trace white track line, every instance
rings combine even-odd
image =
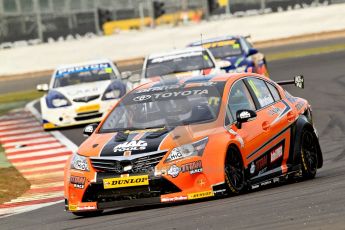
[[[73,152],[77,152],[78,148],[78,146],[71,141],[59,131],[52,131],[54,132],[49,132],[63,144]],[[34,106],[35,103],[39,101],[40,100],[36,100],[31,102],[26,105],[26,109],[32,113],[36,118],[39,122],[41,119],[41,115]]]

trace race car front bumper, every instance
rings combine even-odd
[[[41,100],[42,116],[43,129],[53,129],[63,127],[68,127],[68,126],[84,124],[95,122],[99,122],[111,109],[118,100],[119,99],[114,100],[98,101],[87,103],[75,103],[71,106],[64,107],[60,108],[48,108],[46,105],[45,100]]]
[[[96,182],[86,183],[84,188],[80,189],[70,182],[68,195],[69,194],[65,201],[65,207],[66,211],[75,212],[95,211],[99,210],[130,207],[137,206],[151,205],[163,203],[181,202],[191,200],[212,197],[216,195],[212,187],[200,189],[194,188],[183,191],[176,186],[171,182],[162,176],[158,177],[153,176],[149,176],[149,181],[148,185],[106,189],[104,185],[104,179],[110,179],[115,177],[109,174],[98,173],[97,180]]]

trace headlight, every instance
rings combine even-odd
[[[126,85],[120,81],[119,81],[115,80],[117,81],[112,82],[109,86],[105,91],[102,97],[102,100],[108,100],[121,98],[126,92]]]
[[[206,138],[203,139],[198,141],[191,144],[187,144],[174,148],[169,155],[165,161],[166,162],[168,162],[176,160],[193,156],[202,156],[208,140],[207,136]]]
[[[46,97],[46,103],[49,109],[50,108],[57,108],[69,106],[71,105],[71,102],[61,93],[57,91],[51,90],[53,91],[49,91],[48,95]]]
[[[74,154],[71,161],[71,169],[74,169],[84,171],[89,171],[89,168],[87,158],[83,156],[77,155],[79,154]]]

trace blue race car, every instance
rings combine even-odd
[[[203,46],[204,48],[208,48],[216,59],[217,61],[227,62],[221,64],[223,70],[230,73],[239,72],[252,72],[264,75],[268,77],[269,76],[268,72],[267,63],[264,55],[257,50],[253,46],[247,39],[249,37],[239,36],[225,36],[201,41],[190,44],[189,46]]]

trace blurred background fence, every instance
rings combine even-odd
[[[236,14],[254,10],[260,13],[281,11],[291,9],[305,7],[314,4],[332,4],[345,2],[345,0],[163,0],[158,1],[154,0],[0,0],[0,42],[1,48],[7,48],[6,44],[20,43],[20,41],[25,41],[34,44],[51,40],[66,39],[77,39],[84,36],[90,36],[102,33],[104,23],[111,22],[122,23],[121,29],[137,29],[143,26],[152,26],[156,20],[148,20],[155,17],[156,9],[156,3],[164,3],[159,6],[161,11],[158,16],[166,17],[165,23],[173,23],[189,20],[196,15],[200,17],[208,19],[214,15],[229,14]],[[201,12],[200,14],[187,14],[196,11]],[[110,34],[116,31],[111,26]],[[175,13],[179,13],[177,17]]]

